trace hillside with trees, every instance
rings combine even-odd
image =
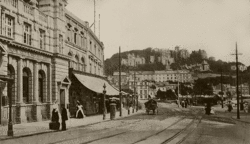
[[[133,54],[136,56],[144,57],[145,59],[145,64],[141,65],[139,65],[136,67],[122,65],[121,68],[122,71],[127,72],[131,70],[148,71],[161,70],[165,70],[165,66],[161,63],[156,61],[156,59],[154,63],[150,63],[150,56],[155,56],[156,58],[160,56],[161,54],[160,52],[156,51],[154,51],[151,47],[141,50],[134,50],[123,52],[121,54],[121,58],[127,59],[127,55],[129,54]],[[171,69],[175,70],[180,69],[181,69],[181,66],[186,65],[201,64],[204,59],[202,59],[201,51],[200,50],[196,51],[192,51],[190,54],[190,57],[186,58],[187,59],[181,58],[178,54],[177,57],[174,57],[175,62],[171,64]],[[234,75],[235,71],[231,70],[231,66],[235,65],[235,62],[225,62],[221,60],[214,61],[209,59],[206,59],[207,62],[210,66],[210,72],[215,73],[221,73],[221,70],[222,71],[224,75]],[[104,69],[105,75],[112,75],[114,71],[118,71],[119,69],[119,54],[117,53],[112,56],[112,57],[105,60],[104,65]],[[246,72],[240,72],[243,76],[245,80],[249,80],[248,74],[250,74],[250,71],[249,66]],[[243,63],[238,63],[241,64]]]

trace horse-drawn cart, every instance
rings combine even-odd
[[[158,114],[158,106],[156,101],[152,99],[151,99],[145,103],[145,106],[147,114],[149,114],[150,111],[153,111],[153,114],[157,114],[156,113]]]

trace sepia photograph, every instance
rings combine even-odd
[[[250,0],[0,0],[0,144],[250,144]]]

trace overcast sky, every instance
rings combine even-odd
[[[96,35],[99,36],[99,13],[101,17],[100,32],[100,39],[104,42],[105,48],[105,59],[110,57],[119,50],[119,46],[121,46],[122,51],[126,51],[136,49],[143,49],[148,47],[169,49],[173,49],[177,45],[187,49],[191,52],[193,50],[203,49],[207,51],[208,56],[214,56],[217,60],[221,59],[225,61],[235,61],[235,56],[230,55],[235,52],[235,44],[237,40],[239,52],[243,54],[238,59],[247,65],[250,65],[250,0],[96,0]],[[91,24],[94,22],[94,0],[68,0],[68,4],[66,8],[81,19],[87,21]]]

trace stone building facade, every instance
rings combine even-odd
[[[140,55],[135,56],[135,54],[128,54],[127,57],[127,59],[122,58],[121,63],[123,65],[130,66],[134,67],[140,65],[145,64],[145,58],[143,57],[138,56]]]
[[[67,109],[69,106],[69,90],[71,83],[69,76],[69,69],[86,72],[96,75],[103,76],[103,71],[104,45],[95,35],[91,30],[88,23],[79,19],[68,11],[66,10],[67,0],[5,0],[0,1],[1,16],[0,23],[0,49],[1,53],[0,59],[1,63],[0,68],[0,78],[6,76],[11,77],[14,81],[13,85],[9,84],[1,88],[2,92],[0,110],[0,121],[2,125],[8,118],[8,107],[7,102],[8,96],[12,96],[13,116],[14,123],[20,123],[46,120],[50,118],[50,113],[53,105],[59,106],[59,110],[63,104]]]

